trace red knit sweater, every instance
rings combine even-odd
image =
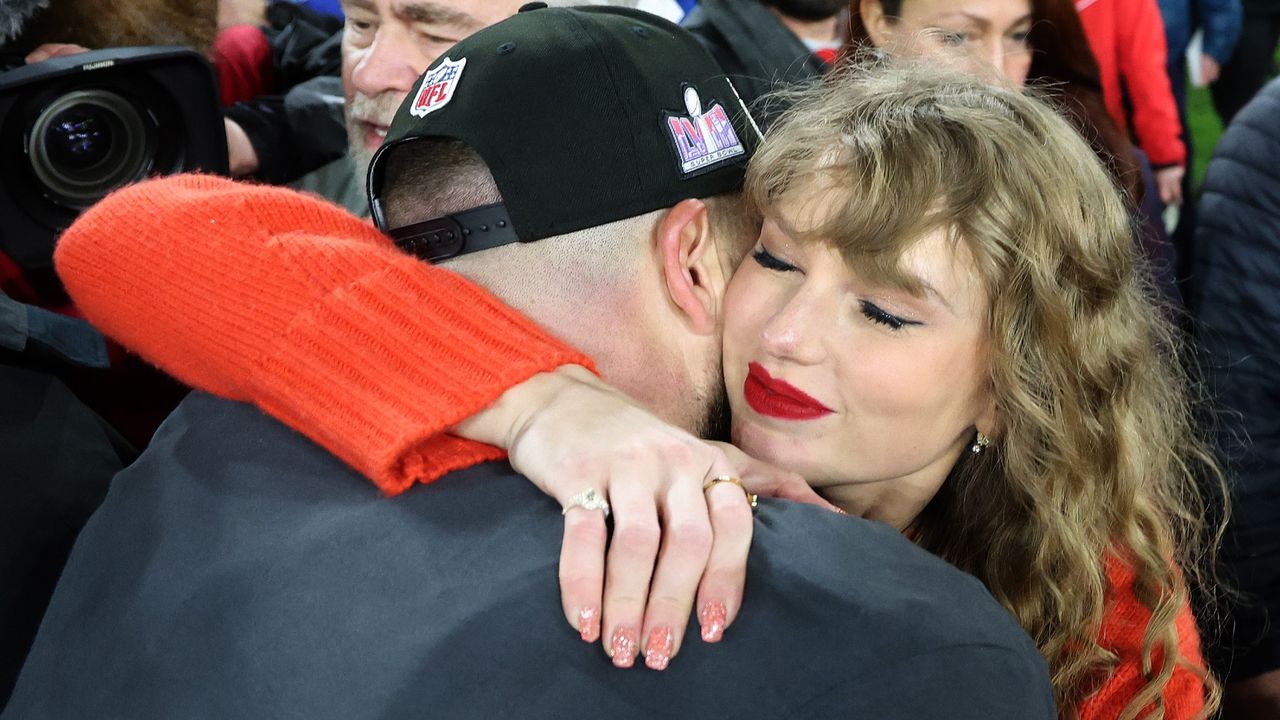
[[[1166,65],[1167,52],[1163,21],[1155,0],[1076,0],[1076,5],[1090,46],[1099,66],[1104,99],[1108,112],[1121,129],[1132,127],[1138,146],[1147,154],[1152,166],[1186,165],[1186,150],[1181,138],[1181,126]],[[1132,123],[1125,111],[1121,90],[1127,91],[1132,107]]]
[[[392,495],[456,469],[504,456],[500,450],[447,435],[446,429],[491,403],[505,390],[535,373],[573,362],[589,366],[591,361],[460,277],[401,254],[371,226],[326,203],[279,188],[255,187],[210,177],[182,176],[140,184],[117,192],[87,212],[64,234],[56,253],[57,267],[71,295],[95,325],[187,383],[225,397],[253,403],[330,450]],[[1103,687],[1080,708],[1083,720],[1114,719],[1141,686],[1141,637],[1151,615],[1132,592],[1133,573],[1121,562],[1108,562],[1108,609],[1099,641],[1120,657],[1120,665]],[[1179,669],[1165,692],[1166,720],[1190,719],[1203,705],[1203,686],[1193,673]],[[1199,640],[1190,609],[1184,606],[1178,619],[1181,655],[1200,667]]]
[[[116,193],[84,213],[62,236],[55,255],[59,276],[88,319],[104,332],[187,384],[227,398],[250,402],[313,439],[393,495],[456,469],[506,456],[500,449],[447,435],[443,431],[485,407],[506,389],[539,372],[571,362],[591,366],[591,361],[462,278],[404,255],[371,226],[338,207],[284,189],[242,184],[208,176],[180,176],[141,183]]]

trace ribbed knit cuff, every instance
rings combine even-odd
[[[434,437],[492,403],[507,389],[540,372],[566,364],[591,366],[591,361],[462,278],[442,270],[427,271],[418,260],[406,257],[334,290],[297,317],[263,358],[259,371],[275,381],[264,386],[272,396],[257,398],[265,410],[294,426],[313,429],[309,435],[392,495],[403,491],[416,482],[431,480],[452,469],[504,456],[501,450],[455,438]],[[305,408],[322,415],[315,417],[294,417]]]

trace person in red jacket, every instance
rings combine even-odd
[[[1180,205],[1183,201],[1181,187],[1186,165],[1186,150],[1182,138],[1182,130],[1167,69],[1167,52],[1163,21],[1155,0],[1076,0],[1076,6],[1101,73],[1102,87],[1108,112],[1121,128],[1132,128],[1139,148],[1145,152],[1153,168],[1157,193],[1162,203]],[[1126,97],[1133,112],[1126,112]]]

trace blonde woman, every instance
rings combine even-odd
[[[794,108],[772,128],[749,170],[746,197],[765,220],[758,241],[733,276],[724,301],[724,368],[734,440],[749,453],[802,474],[820,493],[849,513],[882,521],[982,580],[1035,640],[1049,665],[1062,718],[1206,717],[1217,707],[1217,690],[1200,657],[1198,635],[1186,596],[1206,543],[1193,469],[1213,466],[1189,420],[1186,381],[1170,351],[1178,346],[1172,330],[1150,301],[1147,270],[1135,255],[1125,205],[1093,152],[1050,107],[1017,91],[916,69],[870,68],[836,75],[797,96]],[[258,307],[216,327],[194,322],[178,337],[148,328],[150,319],[195,316],[206,302],[254,306],[254,288],[205,282],[189,270],[201,255],[200,243],[131,236],[109,244],[63,244],[59,266],[82,307],[105,328],[129,327],[140,352],[196,383],[236,377],[241,397],[274,399],[263,404],[391,489],[441,474],[421,448],[442,438],[395,444],[415,427],[353,428],[322,403],[282,389],[271,363],[252,358],[260,342],[288,342],[290,324]],[[518,469],[560,497],[589,486],[608,496],[611,478],[594,474],[592,459],[634,450],[640,426],[665,427],[570,368],[535,377],[455,431],[507,445]],[[130,305],[121,269],[158,259],[146,282],[172,284],[170,307]],[[716,639],[734,612],[702,596],[696,609],[706,638]],[[367,327],[355,314],[339,324],[440,345],[405,316],[394,326]],[[340,267],[322,280],[308,273],[304,292],[320,296],[347,286]],[[422,403],[387,391],[385,417],[413,417]],[[494,319],[514,344],[542,334],[513,322],[509,313]],[[384,367],[362,368],[361,377],[391,377],[404,370],[388,357]],[[448,353],[463,354],[470,338],[453,336]],[[376,291],[377,278],[365,277],[361,293]],[[341,353],[321,353],[340,367]]]

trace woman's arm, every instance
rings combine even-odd
[[[1224,65],[1231,57],[1240,35],[1243,15],[1241,3],[1234,0],[1200,0],[1192,4],[1196,23],[1204,29],[1203,44],[1203,54],[1212,58],[1220,65]]]
[[[149,181],[121,190],[87,211],[62,237],[56,253],[57,268],[71,296],[98,328],[187,384],[229,398],[253,403],[321,444],[392,495],[474,462],[503,457],[499,449],[446,434],[452,425],[488,406],[510,387],[538,373],[571,363],[590,367],[590,360],[462,278],[404,255],[370,225],[327,203],[280,188],[245,185],[214,177],[189,175]]]
[[[605,525],[598,511],[568,513],[560,581],[566,616],[589,642],[623,627],[641,631],[641,648],[653,629],[671,628],[667,657],[676,653],[696,592],[699,611],[719,606],[704,623],[704,638],[713,639],[732,621],[740,601],[752,521],[742,493],[725,482],[703,495],[703,482],[718,475],[740,475],[756,492],[816,503],[823,502],[797,477],[705,443],[658,420],[587,372],[591,362],[463,278],[403,254],[373,228],[335,206],[293,191],[191,175],[146,182],[114,193],[82,216],[62,238],[55,258],[68,290],[98,328],[190,385],[225,397],[250,402],[322,445],[391,494],[483,460],[496,459],[510,446],[515,466],[561,503],[590,486],[615,504],[615,537],[609,546],[607,587]],[[646,524],[654,533],[619,530]],[[677,543],[658,532],[675,528]]]

